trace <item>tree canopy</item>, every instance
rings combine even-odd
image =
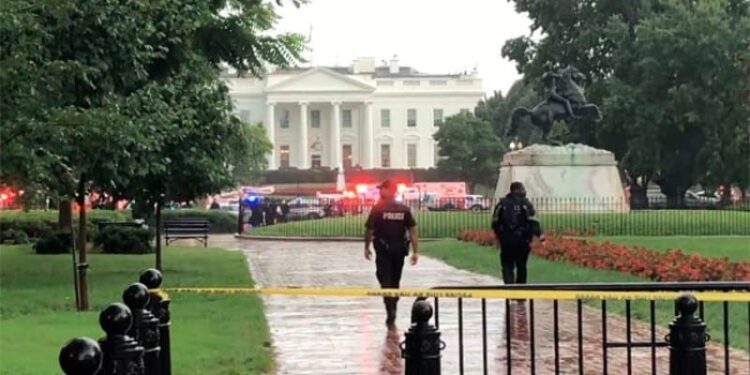
[[[604,119],[601,123],[581,122],[569,127],[566,140],[582,142],[613,151],[626,172],[641,189],[650,181],[655,181],[673,202],[678,203],[691,185],[701,182],[709,186],[737,184],[744,188],[748,186],[748,115],[750,105],[747,100],[750,53],[750,2],[739,0],[708,0],[704,1],[670,0],[613,1],[573,0],[562,6],[558,3],[540,0],[514,0],[517,11],[528,13],[533,22],[532,29],[541,37],[524,36],[507,41],[503,48],[503,55],[515,61],[527,80],[537,80],[548,67],[572,64],[588,76],[588,98],[602,107]]]
[[[500,158],[505,149],[500,140],[494,133],[489,122],[465,111],[447,118],[434,135],[439,152],[438,168],[462,176],[463,180],[468,182],[472,190],[475,185],[495,186],[497,177]]]

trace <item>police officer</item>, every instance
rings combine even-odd
[[[526,190],[521,182],[513,182],[510,187],[510,193],[495,206],[493,213],[492,228],[500,245],[500,257],[504,284],[525,284],[527,280],[527,272],[526,265],[531,249],[530,244],[532,236],[537,232],[541,237],[541,227],[536,223],[531,222],[530,217],[535,215],[534,207],[526,197]]]
[[[376,276],[382,288],[399,288],[405,257],[408,256],[410,241],[412,246],[411,264],[416,265],[418,258],[418,241],[416,223],[408,207],[395,201],[396,187],[388,179],[378,186],[380,194],[380,199],[372,209],[366,222],[365,243],[364,257],[369,261],[372,254],[370,248],[372,242],[374,246],[376,255]],[[384,297],[384,302],[387,315],[386,323],[390,328],[395,323],[398,297]],[[408,240],[406,236],[407,230],[409,234]]]

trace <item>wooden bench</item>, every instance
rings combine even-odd
[[[182,218],[178,219],[169,220],[164,223],[164,228],[165,240],[167,247],[171,241],[172,242],[182,239],[195,239],[204,243],[204,247],[207,247],[208,236],[210,230],[210,226],[208,221],[204,219],[186,218]]]

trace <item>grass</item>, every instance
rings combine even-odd
[[[137,279],[140,272],[153,265],[153,255],[116,255],[92,254],[89,262],[91,266],[89,275],[91,312],[75,313],[70,255],[35,255],[28,246],[1,246],[0,254],[0,374],[60,374],[57,359],[60,348],[70,339],[77,336],[87,336],[97,339],[104,335],[98,324],[98,314],[108,303],[120,301],[123,289]],[[174,374],[232,374],[265,373],[274,367],[269,345],[269,334],[260,299],[255,296],[227,296],[178,294],[172,296],[172,365]],[[165,287],[192,286],[247,286],[252,284],[244,256],[240,253],[211,248],[169,246],[165,250]]]
[[[596,237],[597,240],[604,240],[623,245],[640,246],[655,250],[664,251],[672,249],[679,249],[689,253],[696,253],[704,257],[710,258],[725,257],[732,261],[750,261],[750,237],[744,236],[666,236],[644,237],[622,236],[615,236],[611,237]]]
[[[500,277],[500,271],[498,251],[494,248],[455,240],[444,240],[422,244],[421,250],[425,255],[440,259],[452,266],[474,272]],[[598,270],[581,267],[576,265],[545,260],[531,255],[528,266],[529,283],[580,283],[595,282],[599,283],[610,282],[644,282],[649,280],[614,271]],[[731,346],[747,350],[750,331],[748,319],[747,303],[729,303],[729,340]],[[724,335],[722,327],[722,303],[705,303],[705,317],[712,340],[723,343]],[[669,301],[656,302],[656,320],[658,325],[667,326],[673,318],[673,303]],[[648,322],[649,310],[647,301],[635,301],[631,303],[633,318]],[[608,311],[625,315],[625,302],[611,301],[608,305]],[[589,306],[600,307],[600,301],[585,301]]]
[[[581,231],[594,230],[597,234],[607,236],[659,236],[682,235],[750,235],[750,212],[709,210],[645,210],[628,213],[539,214],[545,230],[559,230],[572,229]],[[266,227],[251,229],[249,234],[270,236],[337,237],[360,237],[363,232],[365,215],[350,216],[293,222]],[[489,229],[491,213],[485,212],[415,212],[421,236],[427,238],[454,238],[460,230],[473,229]]]

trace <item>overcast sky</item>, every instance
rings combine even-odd
[[[500,53],[504,40],[529,33],[530,20],[525,15],[516,13],[513,4],[505,0],[312,0],[298,9],[287,1],[278,11],[282,18],[276,28],[280,31],[296,32],[308,36],[312,25],[311,52],[306,53],[314,65],[349,65],[354,58],[362,56],[372,56],[379,62],[397,54],[401,65],[409,65],[424,73],[454,73],[477,68],[486,92],[500,90],[505,93],[519,76],[513,63],[502,58]]]

